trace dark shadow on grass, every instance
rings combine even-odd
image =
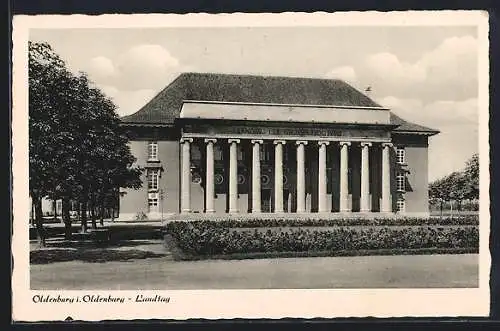
[[[151,245],[158,245],[158,243],[150,240],[124,240],[116,241],[100,242],[96,242],[92,240],[75,240],[69,241],[63,239],[55,241],[46,241],[46,247],[51,248],[85,248],[89,249],[96,248],[103,248],[126,247],[131,247]]]
[[[141,250],[118,250],[108,249],[104,250],[100,249],[90,249],[79,248],[75,249],[58,249],[36,250],[30,252],[30,264],[47,264],[57,262],[80,261],[92,263],[102,263],[114,261],[127,261],[140,259],[165,257],[168,254],[162,254]]]

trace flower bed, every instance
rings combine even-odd
[[[291,214],[286,216],[273,214],[267,214],[257,215],[253,214],[233,215],[209,215],[203,214],[197,215],[194,214],[190,215],[179,215],[174,219],[169,222],[182,221],[188,221],[194,223],[207,223],[210,227],[231,228],[281,227],[327,226],[398,226],[405,225],[416,226],[435,225],[439,226],[452,225],[479,225],[479,215],[472,215],[453,217],[403,218],[399,217],[377,218],[348,217],[344,218],[340,218],[334,214],[334,216],[315,214],[308,214],[304,215],[296,214]]]
[[[236,254],[245,254],[287,252],[308,252],[313,255],[326,255],[339,255],[341,251],[343,255],[357,255],[361,252],[385,250],[394,254],[402,250],[410,251],[429,250],[439,252],[445,251],[454,253],[469,252],[477,252],[479,244],[479,232],[477,226],[419,226],[397,227],[386,226],[368,227],[348,227],[343,226],[333,227],[327,230],[310,230],[306,228],[292,228],[285,231],[274,231],[270,229],[264,232],[257,229],[241,229],[237,231],[228,227],[222,227],[215,222],[170,222],[166,227],[167,234],[187,257],[203,257],[224,256]]]

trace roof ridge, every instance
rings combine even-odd
[[[313,80],[332,81],[336,81],[341,82],[347,84],[352,87],[353,86],[341,79],[335,78],[318,77],[306,76],[287,76],[283,75],[248,73],[236,73],[214,72],[209,71],[205,72],[188,71],[180,74],[181,75],[216,75],[220,76],[241,77],[245,77],[266,78],[270,78],[293,79],[304,79]]]

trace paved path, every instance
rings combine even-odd
[[[216,260],[183,262],[162,258],[138,260],[126,262],[93,263],[75,262],[65,262],[31,266],[31,289],[42,289],[144,290],[163,289],[245,289],[296,288],[399,288],[448,287],[478,287],[478,255],[472,254],[458,255],[377,256],[262,259],[234,261]]]

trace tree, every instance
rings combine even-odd
[[[108,195],[118,195],[119,187],[136,188],[141,187],[140,174],[142,169],[133,166],[135,160],[127,144],[129,139],[121,132],[116,107],[100,90],[96,88],[84,73],[75,75],[68,70],[64,63],[48,44],[29,42],[30,142],[30,193],[34,202],[36,222],[40,245],[44,245],[43,222],[41,207],[41,198],[48,196],[53,199],[63,199],[63,219],[66,226],[66,238],[71,239],[71,220],[69,214],[69,206],[72,199],[78,201],[81,208],[80,212],[83,232],[87,230],[87,209],[91,211],[93,225],[95,228],[95,213],[97,206]]]
[[[479,156],[476,152],[467,162],[464,171],[464,176],[466,180],[466,198],[471,200],[475,200],[479,199]]]
[[[38,241],[40,246],[45,246],[45,237],[43,225],[42,200],[54,187],[53,180],[57,172],[53,162],[57,152],[57,147],[53,144],[59,124],[56,114],[58,109],[57,100],[64,89],[64,79],[68,77],[64,63],[47,43],[29,43],[29,158],[29,190],[34,205],[35,219]]]
[[[463,170],[454,172],[429,184],[429,196],[430,204],[439,201],[440,203],[440,209],[442,213],[444,201],[450,202],[455,201],[458,203],[458,210],[461,210],[461,205],[464,200],[479,199],[479,163],[478,154],[474,154],[467,162]]]

